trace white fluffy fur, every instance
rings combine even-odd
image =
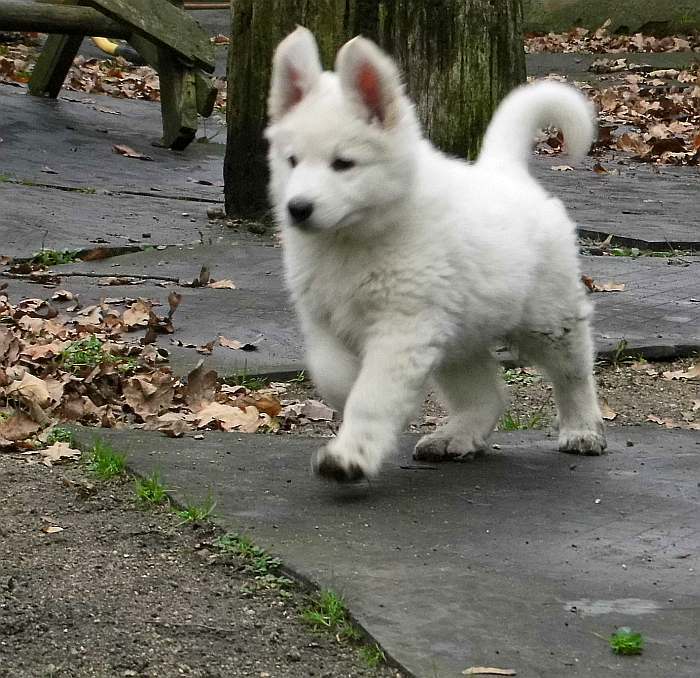
[[[417,459],[468,458],[482,450],[504,407],[498,365],[490,350],[505,341],[524,358],[544,368],[554,384],[562,451],[599,455],[606,446],[592,377],[591,308],[581,283],[574,226],[560,201],[550,196],[527,172],[527,157],[536,128],[548,123],[561,127],[571,150],[581,156],[589,148],[594,128],[590,107],[578,92],[558,83],[539,83],[517,89],[503,101],[487,131],[480,159],[473,165],[445,156],[424,139],[393,62],[372,43],[357,37],[339,51],[335,73],[321,71],[315,43],[309,31],[299,28],[278,47],[272,82],[270,140],[271,195],[283,238],[287,278],[306,338],[310,371],[321,392],[345,414],[338,436],[315,455],[315,467],[320,474],[342,481],[376,474],[384,457],[394,450],[397,436],[421,401],[431,378],[440,386],[451,409],[448,424],[416,445]],[[287,209],[292,199],[311,202],[314,214],[301,225],[293,224]],[[299,100],[289,104],[287,74],[294,73],[295,82],[310,83]],[[337,171],[331,167],[335,157],[353,161],[356,166]]]

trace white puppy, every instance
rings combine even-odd
[[[487,131],[478,161],[473,165],[444,155],[424,139],[394,63],[370,41],[358,37],[345,44],[337,55],[335,72],[322,72],[316,42],[309,31],[300,27],[280,44],[275,54],[269,103],[270,190],[283,240],[287,278],[307,342],[309,370],[322,394],[345,414],[339,434],[316,454],[313,467],[320,476],[340,481],[355,480],[376,474],[384,457],[395,449],[398,435],[423,398],[430,378],[438,382],[451,414],[445,427],[419,440],[413,456],[421,460],[467,459],[482,451],[504,408],[498,365],[490,351],[503,341],[546,372],[554,384],[562,451],[598,455],[606,446],[592,375],[591,308],[581,282],[574,225],[559,200],[550,196],[528,173],[527,162],[535,132],[547,123],[562,127],[570,154],[581,157],[588,151],[594,132],[592,111],[583,96],[565,85],[545,82],[518,88],[502,102]]]

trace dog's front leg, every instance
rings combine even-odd
[[[414,327],[393,327],[390,332],[378,335],[366,345],[359,375],[349,395],[344,413],[344,420],[337,437],[316,453],[313,463],[314,470],[319,476],[340,482],[356,481],[376,474],[384,457],[394,449],[398,435],[423,396],[428,376],[438,361],[440,353],[437,343],[427,332],[420,342],[415,340],[421,333]]]

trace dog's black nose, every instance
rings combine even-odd
[[[299,224],[307,220],[312,215],[314,207],[312,202],[301,198],[295,198],[290,200],[287,206],[290,216],[295,223]]]

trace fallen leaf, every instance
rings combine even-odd
[[[696,400],[698,399],[694,400],[693,401],[691,409],[694,412],[700,410],[700,400]]]
[[[122,315],[122,321],[129,330],[140,327],[144,327],[148,325],[152,306],[150,302],[139,299],[139,300],[127,308]]]
[[[41,427],[38,423],[23,413],[17,413],[4,420],[0,421],[0,437],[8,441],[12,442],[25,440],[37,432]]]
[[[517,676],[516,671],[512,669],[505,669],[490,667],[475,666],[465,669],[462,673],[465,675],[470,675],[474,676],[483,675],[508,676]]]
[[[332,421],[334,414],[334,410],[320,401],[309,399],[304,402],[301,411],[301,415],[312,421]]]
[[[63,528],[59,526],[51,525],[47,525],[49,526],[43,526],[41,529],[42,532],[46,534],[53,534],[58,533],[64,531],[64,528]]]
[[[196,351],[201,354],[210,355],[213,351],[216,341],[217,340],[213,340],[205,344],[196,347]]]
[[[217,387],[217,373],[213,370],[204,370],[203,365],[203,360],[200,360],[196,367],[188,374],[186,383],[182,390],[182,396],[189,407],[194,411],[200,410],[204,405],[214,401]]]
[[[202,409],[196,414],[195,420],[200,428],[216,421],[223,431],[229,431],[234,429],[251,433],[257,431],[261,424],[258,410],[252,406],[247,406],[244,410],[238,407],[217,403],[212,403]]]
[[[648,415],[645,420],[671,429],[674,428],[679,428],[681,425],[677,422],[671,419],[664,419],[655,415]]]
[[[594,288],[594,282],[593,278],[587,275],[583,274],[581,277],[581,279],[587,289],[592,292],[595,291]]]
[[[625,283],[609,282],[600,283],[593,281],[593,291],[598,292],[620,292],[625,290]]]
[[[232,280],[224,279],[225,280],[211,281],[205,286],[212,289],[236,289],[236,287]]]
[[[593,166],[592,171],[595,173],[600,175],[609,174],[609,172],[603,165],[598,162]]]
[[[675,380],[682,379],[687,380],[700,378],[700,363],[696,363],[687,369],[689,370],[667,371],[662,373],[662,377],[666,380]]]
[[[114,152],[124,156],[130,158],[148,161],[153,161],[152,157],[141,153],[126,145],[116,144],[112,146]]]
[[[615,419],[619,414],[613,410],[605,399],[602,399],[600,405],[601,414],[603,419],[611,421]]]
[[[237,340],[230,339],[222,335],[218,335],[218,341],[221,346],[234,350],[240,350],[244,344]]]
[[[80,458],[81,454],[80,450],[71,448],[70,443],[58,442],[40,451],[40,455],[44,464],[50,466],[54,463],[60,462],[64,460],[76,459]]]
[[[123,385],[123,394],[127,403],[137,415],[144,418],[150,415],[159,415],[172,405],[175,393],[173,377],[168,372],[156,371],[147,378],[143,376],[132,377]]]
[[[50,398],[48,388],[43,380],[30,374],[26,371],[21,379],[15,381],[6,387],[6,396],[12,396],[19,397],[28,404],[33,404],[41,408],[49,406]]]
[[[570,171],[574,171],[573,167],[569,165],[559,165],[555,166],[552,166],[550,170],[563,172]]]

